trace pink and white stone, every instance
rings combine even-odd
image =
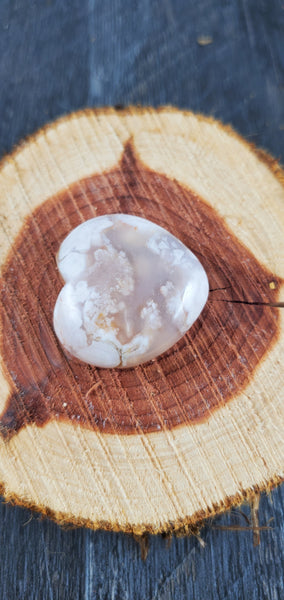
[[[63,347],[71,354],[86,363],[100,367],[132,367],[155,358],[179,340],[199,316],[207,300],[209,288],[207,275],[201,264],[192,252],[174,236],[164,229],[150,221],[136,216],[123,214],[111,214],[90,219],[74,229],[61,244],[57,259],[58,268],[65,282],[56,302],[54,313],[54,329]]]

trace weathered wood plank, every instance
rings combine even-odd
[[[151,537],[149,553],[146,562],[141,562],[139,545],[128,535],[82,530],[62,530],[56,525],[40,518],[26,510],[6,505],[1,505],[1,541],[0,582],[1,598],[36,600],[43,598],[55,600],[106,600],[110,598],[118,599],[157,600],[195,598],[230,600],[249,598],[253,600],[280,599],[284,593],[283,582],[284,490],[283,486],[273,492],[270,498],[266,496],[261,498],[260,525],[265,525],[273,518],[269,524],[272,529],[261,532],[261,543],[259,547],[253,548],[252,532],[225,530],[221,527],[234,525],[247,526],[246,520],[237,510],[216,519],[201,530],[201,537],[206,544],[204,548],[196,538],[173,538],[169,548],[168,541],[159,536]],[[249,515],[249,507],[242,507],[242,511]]]

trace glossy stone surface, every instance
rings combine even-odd
[[[131,215],[113,214],[91,219],[78,226],[66,237],[60,247],[57,259],[58,268],[65,282],[56,302],[54,313],[54,329],[63,347],[74,356],[86,363],[100,367],[131,367],[155,358],[178,341],[199,316],[207,300],[209,288],[207,276],[201,264],[192,252],[168,231],[145,219]]]

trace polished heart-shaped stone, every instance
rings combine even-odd
[[[62,243],[57,256],[57,265],[65,283],[57,299],[54,311],[54,329],[64,349],[77,358],[89,364],[101,367],[132,367],[153,359],[168,349],[179,340],[199,316],[207,300],[209,288],[206,272],[197,258],[183,243],[163,228],[150,221],[133,215],[121,214],[111,214],[90,219],[72,230]]]

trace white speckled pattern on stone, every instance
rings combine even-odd
[[[131,367],[145,362],[156,357],[176,343],[200,315],[208,297],[209,288],[207,275],[195,255],[175,237],[163,228],[145,219],[133,215],[113,214],[93,218],[76,227],[65,239],[60,247],[57,260],[59,271],[66,282],[57,299],[54,311],[54,329],[63,347],[74,356],[87,363],[101,367]]]

